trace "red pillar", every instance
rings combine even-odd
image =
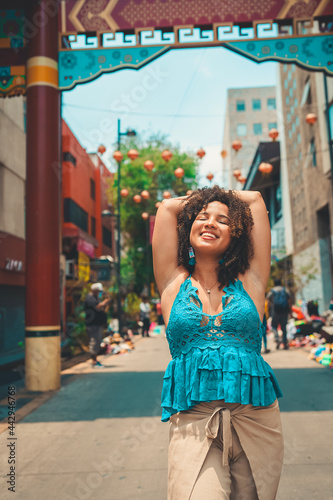
[[[59,264],[60,222],[59,218],[60,208],[60,177],[61,173],[60,152],[60,96],[58,88],[58,3],[45,0],[31,0],[29,20],[36,28],[35,35],[27,41],[27,168],[26,193],[26,386],[29,390],[44,391],[60,388],[60,287]]]
[[[97,257],[102,256],[102,234],[101,201],[101,175],[100,171],[101,169],[100,160],[98,156],[97,161],[97,166],[95,166],[95,186],[96,190],[95,195],[95,208],[96,230],[96,239],[98,240],[99,244],[98,248],[95,251]]]

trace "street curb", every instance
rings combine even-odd
[[[23,420],[28,415],[34,411],[52,397],[64,386],[78,378],[81,375],[73,375],[64,383],[62,383],[60,388],[56,390],[36,393],[36,395],[32,394],[33,391],[28,391],[25,387],[21,387],[15,395],[16,401],[22,398],[32,397],[30,398],[32,399],[15,412],[15,424]],[[70,368],[80,364],[91,359],[88,352],[85,360],[81,360],[84,355],[80,355],[80,360],[76,360],[72,358],[69,360],[65,360],[62,364],[61,375]],[[4,432],[8,429],[8,417],[6,417],[0,421],[0,434]],[[139,335],[134,337],[132,340],[135,346],[143,340],[144,338]],[[8,397],[4,397],[0,402],[0,406],[8,406]],[[75,363],[71,363],[71,361],[76,361]]]

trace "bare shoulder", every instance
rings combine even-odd
[[[180,266],[179,267],[161,293],[161,304],[163,317],[166,327],[169,320],[170,313],[175,299],[180,289],[181,284],[184,282],[189,275],[189,273],[184,267]]]

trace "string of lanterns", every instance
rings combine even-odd
[[[264,162],[259,165],[258,170],[265,176],[269,176],[273,170],[273,165],[266,162]],[[150,198],[150,193],[146,190],[142,190],[141,195],[137,194],[133,196],[134,202],[138,204],[144,199],[146,200]],[[308,113],[305,118],[306,122],[312,127],[317,121],[317,115],[314,113]],[[234,170],[233,175],[239,183],[246,184],[246,179],[239,169]],[[171,151],[166,148],[161,154],[162,159],[167,163],[172,159],[173,155]],[[273,128],[267,133],[274,143],[278,139],[279,133],[277,129]],[[139,155],[138,151],[134,149],[130,149],[127,154],[128,158],[133,161],[137,159]],[[232,149],[237,153],[241,150],[242,144],[240,140],[234,140],[231,145]],[[146,160],[144,163],[144,167],[148,173],[153,171],[155,164],[150,160]],[[184,168],[178,167],[174,172],[174,174],[177,179],[182,179],[185,174]],[[124,155],[119,151],[115,151],[113,154],[113,158],[118,162],[122,161]],[[195,154],[201,159],[207,154],[201,146]],[[120,191],[121,196],[125,198],[129,195],[129,190],[125,188]],[[105,153],[106,149],[104,145],[100,145],[98,148],[98,152],[102,155]],[[168,191],[163,192],[163,198],[166,199],[171,198],[172,194]],[[225,159],[229,153],[224,148],[221,152],[222,159]],[[206,177],[211,182],[214,177],[213,173],[209,172]],[[160,206],[161,202],[156,202],[155,207],[157,208]],[[147,214],[145,211],[142,216],[145,220]],[[188,195],[193,192],[189,189],[186,194]]]

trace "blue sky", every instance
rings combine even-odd
[[[103,143],[108,149],[103,158],[112,171],[114,165],[106,160],[112,156],[116,139],[117,118],[120,118],[122,131],[133,128],[145,137],[157,132],[165,133],[172,143],[179,146],[181,150],[195,152],[200,146],[205,149],[206,155],[201,162],[200,171],[201,185],[208,184],[204,176],[211,170],[215,176],[214,181],[221,182],[221,156],[226,100],[228,88],[276,85],[276,67],[278,63],[268,62],[257,64],[223,48],[213,48],[172,50],[138,71],[132,70],[124,70],[111,74],[103,75],[91,83],[80,85],[70,91],[63,93],[63,117],[66,121],[82,145],[90,152],[96,151],[99,144]]]

